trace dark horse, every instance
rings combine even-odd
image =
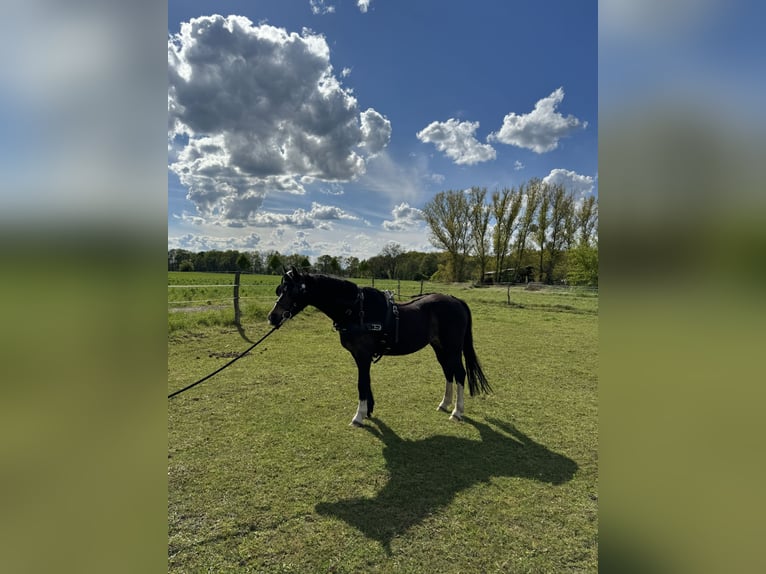
[[[358,369],[358,385],[359,405],[351,425],[362,426],[364,418],[373,414],[374,402],[370,381],[370,368],[373,360],[383,355],[403,355],[415,352],[430,344],[433,349],[446,377],[445,394],[437,409],[448,413],[452,400],[452,382],[457,381],[457,399],[450,419],[460,421],[464,411],[464,383],[467,375],[470,395],[492,391],[478,361],[473,345],[471,313],[467,304],[458,298],[442,294],[430,294],[417,297],[407,303],[395,304],[391,295],[370,287],[360,287],[349,281],[320,274],[302,273],[294,267],[284,273],[281,284],[277,288],[278,299],[268,317],[270,325],[278,327],[309,305],[316,307],[331,319],[340,334],[341,344],[352,354]],[[461,357],[465,356],[465,368]]]

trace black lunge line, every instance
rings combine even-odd
[[[221,367],[199,380],[187,386],[168,395],[168,399],[169,399],[185,391],[190,389],[212,377],[226,368],[247,354],[270,335],[279,328],[279,326],[275,326],[267,333],[247,349],[243,352]]]

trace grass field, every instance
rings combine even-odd
[[[426,284],[426,291],[445,291],[467,300],[473,312],[475,347],[495,393],[466,399],[466,421],[456,424],[435,409],[443,392],[442,372],[430,348],[405,357],[385,357],[371,369],[377,409],[364,430],[347,426],[356,410],[356,370],[351,356],[342,348],[328,318],[311,308],[294,318],[243,359],[205,383],[168,401],[168,570],[174,572],[596,572],[598,529],[597,341],[598,299],[596,294],[511,288],[511,305],[507,305],[505,289]],[[267,331],[265,317],[275,299],[276,277],[242,275],[243,319],[241,329],[232,324],[231,288],[206,287],[190,297],[187,289],[169,288],[168,392],[181,388],[217,368]],[[170,274],[170,283],[229,284],[232,275]],[[420,283],[402,283],[402,297],[419,292]],[[209,310],[220,289],[223,308]]]

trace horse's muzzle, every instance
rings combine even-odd
[[[289,311],[284,311],[281,315],[277,313],[273,312],[268,315],[268,321],[273,327],[278,328],[285,322],[293,316]]]

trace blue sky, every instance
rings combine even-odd
[[[329,0],[181,2],[172,0],[168,4],[169,49],[168,245],[192,250],[227,249],[296,252],[315,258],[324,253],[365,258],[378,254],[389,240],[409,249],[432,250],[419,210],[439,191],[480,186],[491,191],[539,177],[560,181],[579,195],[597,192],[597,3],[562,0],[537,2],[503,1],[466,2],[370,0]]]

